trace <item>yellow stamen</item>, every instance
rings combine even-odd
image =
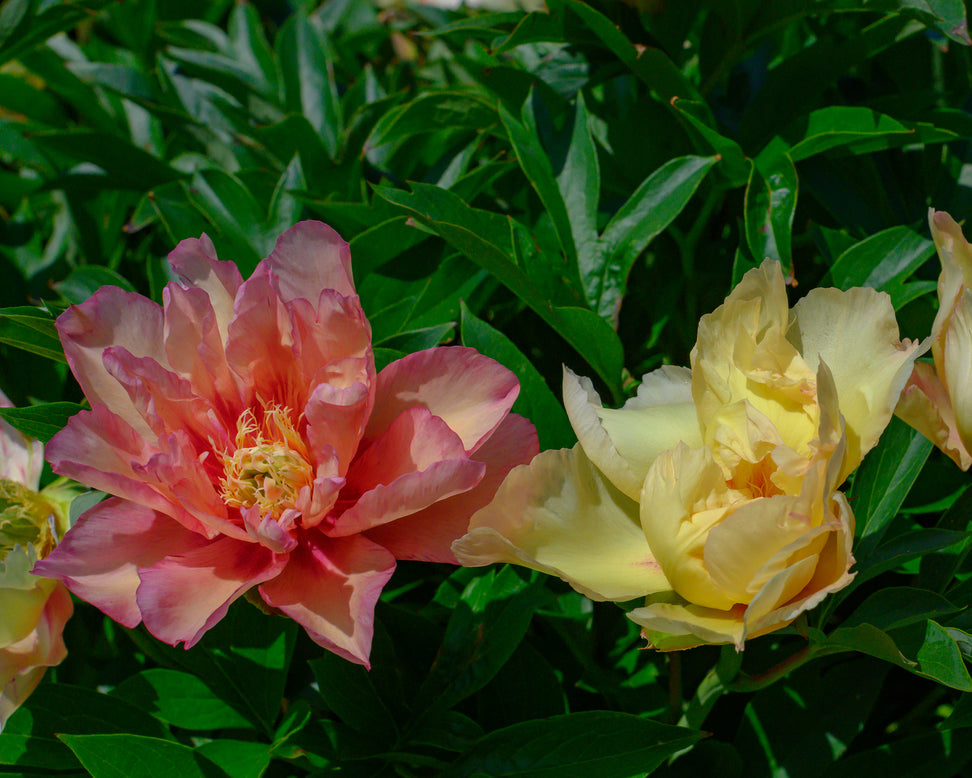
[[[252,409],[245,409],[238,418],[234,452],[222,454],[224,476],[221,485],[221,496],[229,507],[247,508],[257,504],[262,515],[270,515],[276,519],[286,510],[294,507],[301,489],[313,483],[313,470],[305,444],[294,426],[289,409],[272,403],[264,409],[261,423]]]

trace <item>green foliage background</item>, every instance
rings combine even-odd
[[[191,3],[186,0],[6,0],[0,17],[0,385],[19,407],[2,416],[46,441],[82,406],[53,329],[54,316],[108,283],[157,299],[172,276],[164,258],[179,240],[205,232],[246,277],[283,229],[302,218],[324,219],[351,242],[357,286],[373,328],[379,364],[442,342],[472,345],[515,370],[524,387],[516,409],[536,422],[543,449],[574,444],[559,398],[561,364],[595,378],[603,395],[620,404],[643,373],[663,363],[687,364],[699,316],[717,306],[742,274],[766,255],[782,261],[795,299],[816,285],[872,285],[891,294],[904,336],[925,337],[934,314],[938,265],[925,223],[930,205],[964,219],[972,206],[972,63],[962,0],[643,0],[631,3],[548,0],[549,13],[452,12],[410,4],[382,8],[354,0]],[[971,774],[972,563],[968,557],[972,498],[966,477],[908,428],[895,421],[848,486],[858,526],[855,582],[792,627],[749,643],[743,656],[714,646],[667,656],[642,650],[637,629],[615,604],[590,602],[560,582],[511,568],[472,570],[402,563],[379,604],[371,673],[321,651],[293,625],[241,603],[190,652],[160,644],[142,630],[126,631],[81,602],[65,633],[70,652],[0,734],[0,773],[75,776],[530,776],[941,776]]]

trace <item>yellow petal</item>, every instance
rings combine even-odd
[[[699,426],[691,394],[691,372],[684,368],[665,366],[644,376],[636,397],[629,399],[621,409],[605,409],[589,378],[577,376],[565,367],[563,389],[565,406],[580,443],[589,459],[627,496],[637,500],[648,467],[657,455],[683,441],[694,447],[701,445]]]
[[[729,610],[722,610],[700,607],[676,598],[660,598],[651,598],[648,605],[630,611],[627,615],[631,620],[643,627],[644,634],[651,646],[663,651],[684,649],[704,644],[722,644],[731,643],[741,650],[744,639],[744,609],[741,605]]]
[[[500,486],[492,503],[472,516],[468,533],[453,544],[452,549],[461,563],[472,567],[501,561],[517,564],[558,576],[591,599],[625,601],[671,588],[651,552],[638,521],[638,505],[619,491],[593,466],[579,446],[570,449],[543,451],[528,465],[515,467]]]
[[[932,238],[936,246],[943,270],[938,279],[938,295],[940,303],[932,328],[932,350],[935,363],[940,372],[943,364],[943,345],[941,335],[946,328],[953,309],[961,294],[963,288],[972,286],[972,248],[964,237],[961,228],[947,213],[929,211],[929,221]]]
[[[740,497],[727,487],[722,470],[712,457],[711,451],[706,448],[694,450],[682,444],[659,455],[649,468],[641,495],[641,522],[650,547],[674,590],[683,598],[699,605],[722,609],[731,608],[736,602],[714,583],[703,562],[703,551],[708,532],[723,519]]]
[[[962,470],[968,470],[972,463],[972,456],[960,438],[948,391],[931,364],[916,362],[913,373],[900,398],[894,414],[900,418],[932,442],[956,463]]]
[[[859,287],[845,291],[829,288],[815,288],[798,302],[792,312],[787,337],[799,349],[808,365],[815,371],[820,360],[830,369],[837,390],[840,411],[846,422],[847,448],[845,456],[845,471],[850,472],[859,464],[864,454],[875,445],[888,422],[911,372],[919,349],[918,343],[900,342],[898,327],[889,297],[872,289]]]
[[[944,334],[944,361],[942,367],[944,382],[950,397],[958,435],[967,451],[972,447],[972,291],[965,289],[961,295],[948,322],[947,328]]]

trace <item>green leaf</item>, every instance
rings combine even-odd
[[[857,286],[866,286],[885,291],[889,291],[906,280],[935,253],[934,242],[906,226],[897,226],[880,232],[850,247],[839,256],[830,270],[831,279],[836,287],[844,290]]]
[[[808,778],[816,776],[842,756],[862,731],[879,698],[889,667],[862,657],[858,657],[845,661],[818,662],[801,668],[780,682],[757,693],[746,706],[734,744],[739,751],[749,774],[785,776],[792,778]],[[810,732],[827,734],[820,737],[807,737]]]
[[[832,149],[860,141],[896,135],[912,136],[915,132],[893,118],[864,107],[854,106],[832,106],[812,111],[801,123],[801,139],[792,145],[786,153],[794,163]]]
[[[58,33],[71,29],[84,20],[89,19],[108,4],[108,0],[75,0],[71,2],[39,3],[28,0],[10,0],[0,8],[0,65],[20,57]],[[44,10],[37,13],[42,5]]]
[[[670,160],[644,180],[633,194],[617,211],[605,228],[600,240],[600,265],[594,269],[597,276],[596,294],[592,302],[600,314],[614,321],[626,290],[627,278],[636,259],[652,240],[671,224],[685,207],[712,166],[718,161],[717,157],[686,156]]]
[[[54,284],[54,288],[72,304],[79,304],[88,299],[92,294],[103,286],[109,285],[118,287],[130,292],[135,292],[134,286],[120,274],[106,267],[98,265],[83,265],[74,269],[62,280]]]
[[[455,89],[435,89],[385,113],[377,122],[367,140],[366,147],[369,151],[386,144],[399,144],[413,136],[446,130],[463,129],[479,132],[487,131],[499,124],[496,107],[480,93],[471,89],[462,91]]]
[[[257,200],[239,179],[219,169],[213,168],[199,171],[193,177],[192,193],[194,202],[220,231],[222,237],[231,247],[235,262],[239,267],[244,278],[248,277],[261,259],[272,250],[273,236],[268,235],[265,229],[265,213]]]
[[[536,610],[553,598],[541,578],[527,586],[507,565],[497,573],[492,570],[476,578],[466,587],[461,599],[453,609],[437,657],[416,696],[414,708],[425,715],[435,714],[450,708],[478,690],[491,680],[512,654],[523,638]]]
[[[129,734],[110,734],[76,735],[63,734],[58,737],[73,751],[81,763],[93,778],[231,778],[215,764],[188,747],[174,742]]]
[[[727,180],[730,187],[742,186],[749,179],[751,163],[737,142],[719,133],[711,127],[706,104],[684,99],[674,99],[672,105],[698,139],[696,143],[704,148],[713,150],[722,159],[718,170]]]
[[[884,631],[900,628],[934,617],[942,617],[950,615],[962,609],[951,602],[941,595],[934,592],[913,587],[891,587],[880,589],[872,594],[840,625],[845,629],[865,623],[870,624]]]
[[[837,763],[823,774],[822,778],[860,778],[864,776],[880,776],[884,778],[922,778],[926,776],[961,776],[963,769],[972,759],[972,740],[963,733],[939,732],[924,732],[919,734],[896,739],[889,739],[878,746],[853,754]]]
[[[51,314],[43,309],[25,306],[6,308],[0,308],[0,343],[4,343],[59,362],[66,362],[59,338]]]
[[[515,373],[520,383],[520,393],[512,410],[528,418],[537,428],[541,449],[570,447],[576,440],[563,407],[538,371],[509,338],[472,313],[463,302],[461,318],[461,335],[463,344],[474,348],[504,365]]]
[[[927,623],[924,641],[916,654],[922,674],[950,687],[967,692],[972,691],[972,676],[970,676],[960,649],[954,637],[938,623],[930,619]]]
[[[407,250],[428,239],[428,234],[414,228],[409,222],[409,218],[404,216],[396,216],[358,234],[350,241],[350,245],[355,280],[358,285],[369,274],[391,261]]]
[[[304,13],[295,13],[286,21],[277,38],[276,51],[280,62],[288,109],[307,118],[323,142],[329,156],[336,160],[339,152],[339,136],[344,126],[343,116],[334,74],[333,61],[330,44],[326,35],[313,20]]]
[[[531,95],[524,103],[521,123],[500,105],[499,115],[508,134],[517,159],[527,178],[539,197],[554,226],[562,250],[571,268],[578,266],[578,251],[574,240],[571,220],[563,197],[552,169],[550,160],[540,141],[533,110]]]
[[[702,737],[701,732],[662,724],[630,714],[610,711],[586,711],[519,723],[493,732],[481,739],[466,753],[441,773],[441,778],[469,778],[482,775],[524,778],[582,778],[588,776],[603,778],[626,778],[651,772],[673,754],[692,745]]]
[[[512,220],[489,212],[469,207],[454,194],[436,187],[414,183],[410,193],[388,187],[378,187],[375,192],[387,201],[404,209],[490,273],[526,303],[582,356],[609,387],[617,400],[621,399],[620,378],[624,355],[620,340],[607,323],[591,310],[553,304],[549,293],[536,282],[547,280],[557,289],[557,282],[541,267],[542,274],[530,274],[526,265],[518,261],[518,247],[509,236],[513,234],[519,240],[524,237],[517,229],[523,227]]]
[[[322,697],[328,708],[349,726],[377,741],[376,745],[390,747],[394,741],[398,731],[397,725],[375,686],[369,671],[360,665],[354,664],[337,655],[326,652],[309,663]]]
[[[15,408],[0,408],[0,415],[6,422],[26,435],[46,443],[65,426],[70,418],[83,409],[81,405],[69,402],[56,402],[34,406]]]
[[[793,271],[791,244],[791,229],[797,201],[798,181],[797,174],[792,161],[786,154],[770,154],[765,157],[760,156],[752,167],[746,191],[744,210],[746,238],[752,255],[759,261],[768,258],[780,261],[785,275],[791,275]]]
[[[204,757],[222,769],[233,778],[261,778],[269,766],[272,757],[271,746],[264,743],[225,739],[219,739],[206,742],[195,748],[196,754]]]
[[[112,695],[130,703],[166,722],[184,729],[203,730],[230,728],[247,728],[251,726],[248,720],[222,700],[197,676],[180,671],[162,668],[152,668],[127,678],[112,691]]]
[[[858,529],[859,543],[856,550],[859,561],[865,562],[868,554],[880,541],[901,506],[933,448],[932,443],[899,419],[893,417],[878,445],[866,456],[855,477],[851,492]]]

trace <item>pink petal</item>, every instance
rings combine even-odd
[[[148,567],[139,569],[140,584],[137,591],[137,602],[147,629],[159,639],[173,645],[183,641],[187,649],[196,643],[206,631],[222,619],[231,604],[249,589],[278,575],[286,563],[286,556],[273,553],[259,544],[242,542],[224,537],[194,548],[169,555]]]
[[[249,404],[257,401],[278,403],[292,409],[302,408],[306,401],[306,385],[301,376],[295,354],[295,334],[290,313],[271,286],[265,274],[258,268],[254,275],[243,284],[237,297],[235,317],[229,326],[226,348],[226,356],[229,366],[247,388],[248,394],[243,403]]]
[[[127,422],[139,434],[151,436],[148,426],[138,413],[127,393],[108,372],[103,363],[103,350],[110,346],[122,347],[136,357],[150,356],[166,368],[168,364],[163,345],[163,320],[161,308],[143,296],[126,292],[116,287],[107,286],[101,288],[82,304],[72,306],[59,317],[56,323],[67,361],[91,405],[104,404]]]
[[[33,490],[37,489],[43,467],[43,446],[39,441],[28,438],[5,421],[0,418],[0,477],[22,484]],[[10,400],[0,390],[0,407],[12,407]]]
[[[178,275],[184,286],[197,288],[205,292],[209,299],[215,315],[221,342],[226,342],[229,323],[234,316],[234,301],[238,290],[243,281],[237,267],[233,262],[217,260],[214,247],[207,235],[203,234],[199,239],[188,239],[181,241],[168,257],[170,264]]]
[[[343,537],[414,513],[438,501],[471,489],[481,481],[486,469],[484,463],[468,458],[460,440],[444,421],[424,408],[416,407],[403,412],[369,448],[352,463],[347,475],[347,483],[341,497],[361,495],[354,504],[343,513],[327,534],[332,537]]]
[[[271,275],[282,299],[286,302],[303,297],[315,304],[322,291],[332,289],[345,296],[356,295],[351,270],[351,259],[349,246],[332,228],[318,221],[303,221],[284,232],[278,239],[275,247],[268,259]]]
[[[491,501],[502,481],[513,467],[530,462],[538,452],[538,440],[534,425],[521,416],[510,414],[493,434],[475,453],[472,458],[486,464],[486,473],[480,483],[471,490],[437,502],[418,512],[367,530],[365,535],[391,552],[396,559],[459,564],[450,547],[452,542],[467,532],[470,516]]]
[[[472,452],[495,430],[509,411],[519,392],[519,385],[515,375],[497,362],[470,348],[456,347],[443,347],[429,349],[409,355],[388,365],[378,374],[375,404],[365,436],[368,441],[376,438],[406,409],[423,406],[445,421],[460,437],[466,450]]]
[[[367,385],[361,382],[356,382],[346,387],[340,387],[327,383],[320,383],[313,391],[304,412],[307,423],[306,435],[314,452],[322,452],[327,449],[333,450],[336,456],[339,476],[345,475],[363,434],[371,406],[372,397]]]
[[[191,382],[195,393],[207,399],[227,425],[234,423],[242,404],[242,396],[236,380],[230,371],[226,360],[222,336],[218,328],[215,313],[209,297],[202,289],[194,288],[186,289],[171,283],[163,291],[163,303],[165,318],[164,332],[166,353],[173,369]]]
[[[260,587],[260,593],[266,602],[292,618],[304,627],[312,639],[320,645],[351,661],[370,667],[368,659],[373,635],[374,607],[383,587],[394,572],[395,559],[384,549],[360,536],[331,540],[316,532],[308,532],[304,542],[290,556],[287,566],[280,575]]]
[[[136,590],[139,584],[138,567],[152,564],[168,554],[179,553],[207,544],[206,538],[187,530],[171,518],[142,505],[112,497],[86,511],[53,551],[33,567],[34,574],[61,580],[79,597],[93,604],[113,619],[130,628],[141,622],[141,614],[136,603]]]

